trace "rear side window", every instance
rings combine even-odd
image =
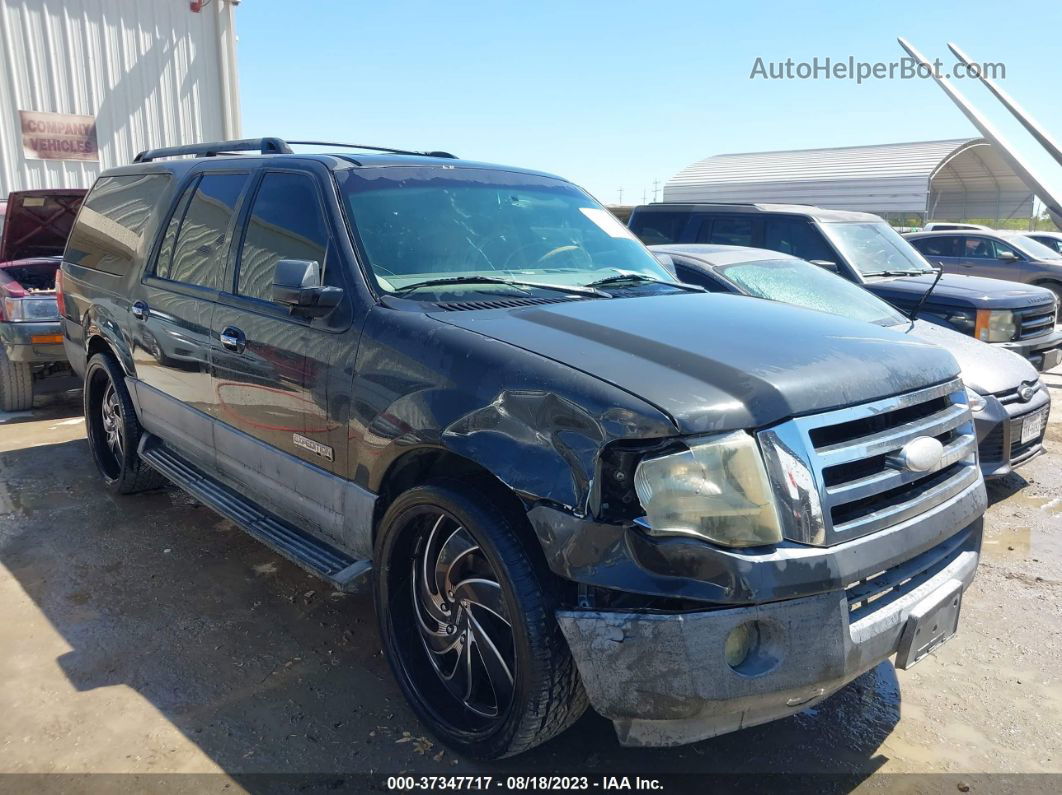
[[[249,174],[204,174],[195,185],[186,190],[167,226],[156,264],[155,275],[173,281],[217,289],[225,266],[226,243],[235,207],[249,179]]]
[[[910,241],[915,248],[923,254],[929,256],[934,256],[955,257],[960,256],[959,251],[959,244],[960,238],[956,236],[942,236],[944,237],[922,238]]]
[[[689,217],[689,213],[679,212],[642,212],[634,214],[631,224],[631,230],[647,245],[654,245],[681,242],[682,232]]]
[[[702,229],[702,233],[698,240],[705,242],[724,245],[747,246],[754,246],[754,229],[752,220],[744,218],[735,218],[717,217],[712,221],[709,234],[705,235],[707,224]]]
[[[324,267],[328,238],[327,229],[313,178],[303,174],[272,172],[265,175],[255,197],[239,257],[237,291],[240,295],[271,301],[274,272],[277,262],[283,259],[316,261]]]
[[[133,269],[142,246],[150,217],[159,199],[168,187],[171,176],[167,174],[150,174],[146,175],[127,175],[99,178],[87,196],[68,240],[64,259],[74,264],[121,276],[126,275]]]
[[[825,241],[820,233],[809,221],[799,218],[782,218],[776,217],[766,219],[764,248],[789,254],[806,260],[837,261],[837,256]]]

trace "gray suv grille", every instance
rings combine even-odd
[[[799,456],[812,474],[824,519],[811,536],[792,540],[825,546],[872,533],[908,520],[943,503],[978,482],[976,437],[961,381],[957,380],[857,406],[794,419],[759,434],[766,448],[777,447]],[[909,441],[926,436],[938,439],[945,448],[938,464],[927,472],[913,472],[888,461]]]

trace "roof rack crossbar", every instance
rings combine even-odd
[[[450,153],[442,151],[418,151],[368,145],[335,142],[315,141],[289,141],[290,144],[301,145],[329,146],[336,147],[361,149],[388,153],[456,159],[456,156]]]
[[[145,150],[136,155],[134,163],[148,162],[159,159],[187,155],[194,155],[198,157],[210,157],[229,152],[254,151],[264,154],[293,154],[292,150],[284,140],[274,137],[235,140],[167,147]]]

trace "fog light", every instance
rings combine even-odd
[[[736,669],[746,660],[754,638],[755,629],[753,622],[746,622],[732,629],[725,639],[724,656],[726,663],[732,668]]]

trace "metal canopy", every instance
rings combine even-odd
[[[809,204],[826,208],[889,214],[914,214],[939,220],[1027,217],[1032,213],[1032,191],[985,139],[979,138],[821,149],[718,155],[701,160],[685,168],[665,184],[663,198],[669,202],[729,201]]]

